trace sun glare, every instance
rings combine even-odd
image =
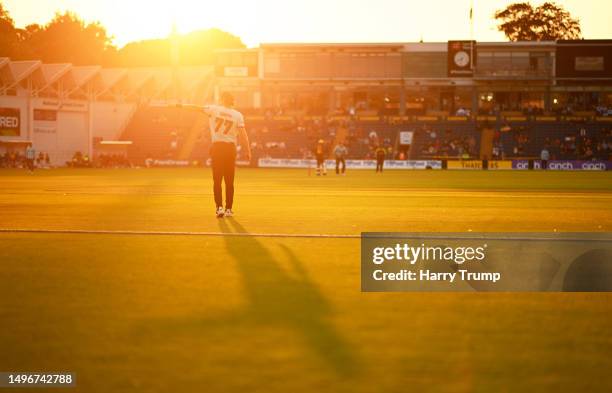
[[[223,2],[204,0],[129,0],[47,0],[2,0],[2,4],[9,10],[17,26],[24,27],[31,23],[46,24],[56,12],[73,11],[87,21],[99,21],[114,38],[114,42],[119,48],[132,41],[166,37],[171,33],[173,24],[179,33],[184,34],[197,30],[218,28],[238,36],[249,46],[256,46],[262,42],[382,42],[445,41],[451,37],[464,39],[470,37],[469,10],[473,3],[474,38],[479,41],[503,41],[505,36],[497,30],[492,17],[494,11],[507,5],[512,0],[440,0],[425,2],[398,0],[380,0],[373,2],[342,0],[311,0],[307,2],[284,2],[277,0],[227,0]],[[562,4],[574,15],[579,18],[584,28],[584,36],[588,38],[609,38],[610,26],[605,12],[591,13],[589,8],[604,9],[609,0],[594,0],[587,2],[576,0],[562,0]]]
[[[148,30],[147,34],[162,37],[171,33],[174,26],[178,34],[186,34],[194,31],[212,28],[219,28],[241,36],[246,43],[255,42],[262,26],[257,27],[257,17],[258,13],[255,6],[246,2],[241,3],[241,12],[231,12],[225,7],[221,7],[220,3],[211,1],[183,0],[177,0],[163,6],[156,4],[147,11],[147,21],[141,24],[134,24],[132,19],[126,20],[121,29],[126,32],[125,36],[140,36],[145,34],[143,30]],[[118,36],[118,41],[123,42],[123,38]],[[134,10],[134,14],[138,14],[138,10]]]

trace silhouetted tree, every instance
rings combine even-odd
[[[19,36],[15,27],[13,19],[10,16],[7,10],[5,10],[3,5],[0,2],[0,56],[11,57],[17,54],[19,40]]]
[[[76,14],[72,12],[56,13],[54,18],[45,25],[31,24],[23,28],[16,28],[13,20],[0,1],[0,56],[10,57],[14,60],[34,59],[49,63],[58,62],[68,62],[78,65],[100,64],[106,66],[166,66],[172,64],[172,37],[129,43],[119,51],[112,43],[112,38],[99,22],[86,23]],[[180,65],[197,65],[212,64],[214,60],[214,51],[218,49],[245,48],[239,37],[218,29],[207,29],[176,37]]]
[[[103,64],[107,65],[111,63],[116,52],[116,48],[112,44],[112,37],[108,35],[105,28],[98,22],[86,23],[74,13],[68,11],[62,14],[57,13],[49,23],[43,26],[31,25],[21,32],[25,52],[45,62],[69,62],[76,65],[97,64]]]
[[[510,5],[503,10],[499,10],[494,14],[494,18],[499,21],[498,30],[503,32],[510,41],[540,41],[566,39],[577,39],[581,38],[581,30],[578,19],[572,18],[569,12],[564,9],[553,2],[547,2],[535,8],[529,3],[515,3]]]
[[[181,35],[176,38],[179,55],[179,63],[182,65],[197,65],[212,64],[214,61],[214,51],[218,49],[223,49],[244,48],[245,46],[240,38],[231,34],[218,29],[213,28],[208,30],[196,31],[185,35]],[[169,66],[172,62],[172,37],[162,39],[147,40],[129,43],[118,52],[118,57],[117,64],[121,66]]]

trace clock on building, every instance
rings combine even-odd
[[[465,67],[469,64],[470,60],[470,58],[469,54],[465,51],[460,51],[455,54],[454,59],[455,64],[460,67]]]

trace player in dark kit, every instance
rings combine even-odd
[[[385,161],[386,151],[382,146],[378,146],[378,147],[375,152],[376,160],[376,172],[383,172],[383,168],[384,162]]]
[[[319,176],[322,174],[325,176],[327,174],[326,169],[325,160],[327,156],[327,148],[323,139],[320,139],[317,143],[315,147],[315,154],[317,167],[316,170],[316,175]]]
[[[202,107],[192,105],[186,106],[178,106],[202,112],[209,116],[209,126],[212,144],[210,151],[212,163],[214,198],[216,206],[216,216],[220,218],[233,216],[234,179],[237,145],[240,144],[241,148],[245,153],[244,158],[249,162],[251,158],[251,150],[245,127],[243,114],[232,108],[234,104],[233,96],[226,92],[221,95],[221,105],[209,105]],[[226,191],[225,210],[223,206],[222,187],[224,181]]]

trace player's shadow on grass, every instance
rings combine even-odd
[[[298,278],[295,278],[285,272],[271,254],[255,237],[249,236],[242,237],[226,236],[225,241],[229,253],[234,259],[241,274],[249,304],[242,317],[256,325],[284,326],[300,334],[307,346],[311,349],[340,375],[349,376],[355,374],[357,367],[356,357],[349,345],[327,319],[331,311],[330,305],[309,276],[302,263],[288,246],[281,246]],[[235,219],[219,220],[220,230],[225,233],[248,233]],[[232,232],[230,225],[234,228]]]

